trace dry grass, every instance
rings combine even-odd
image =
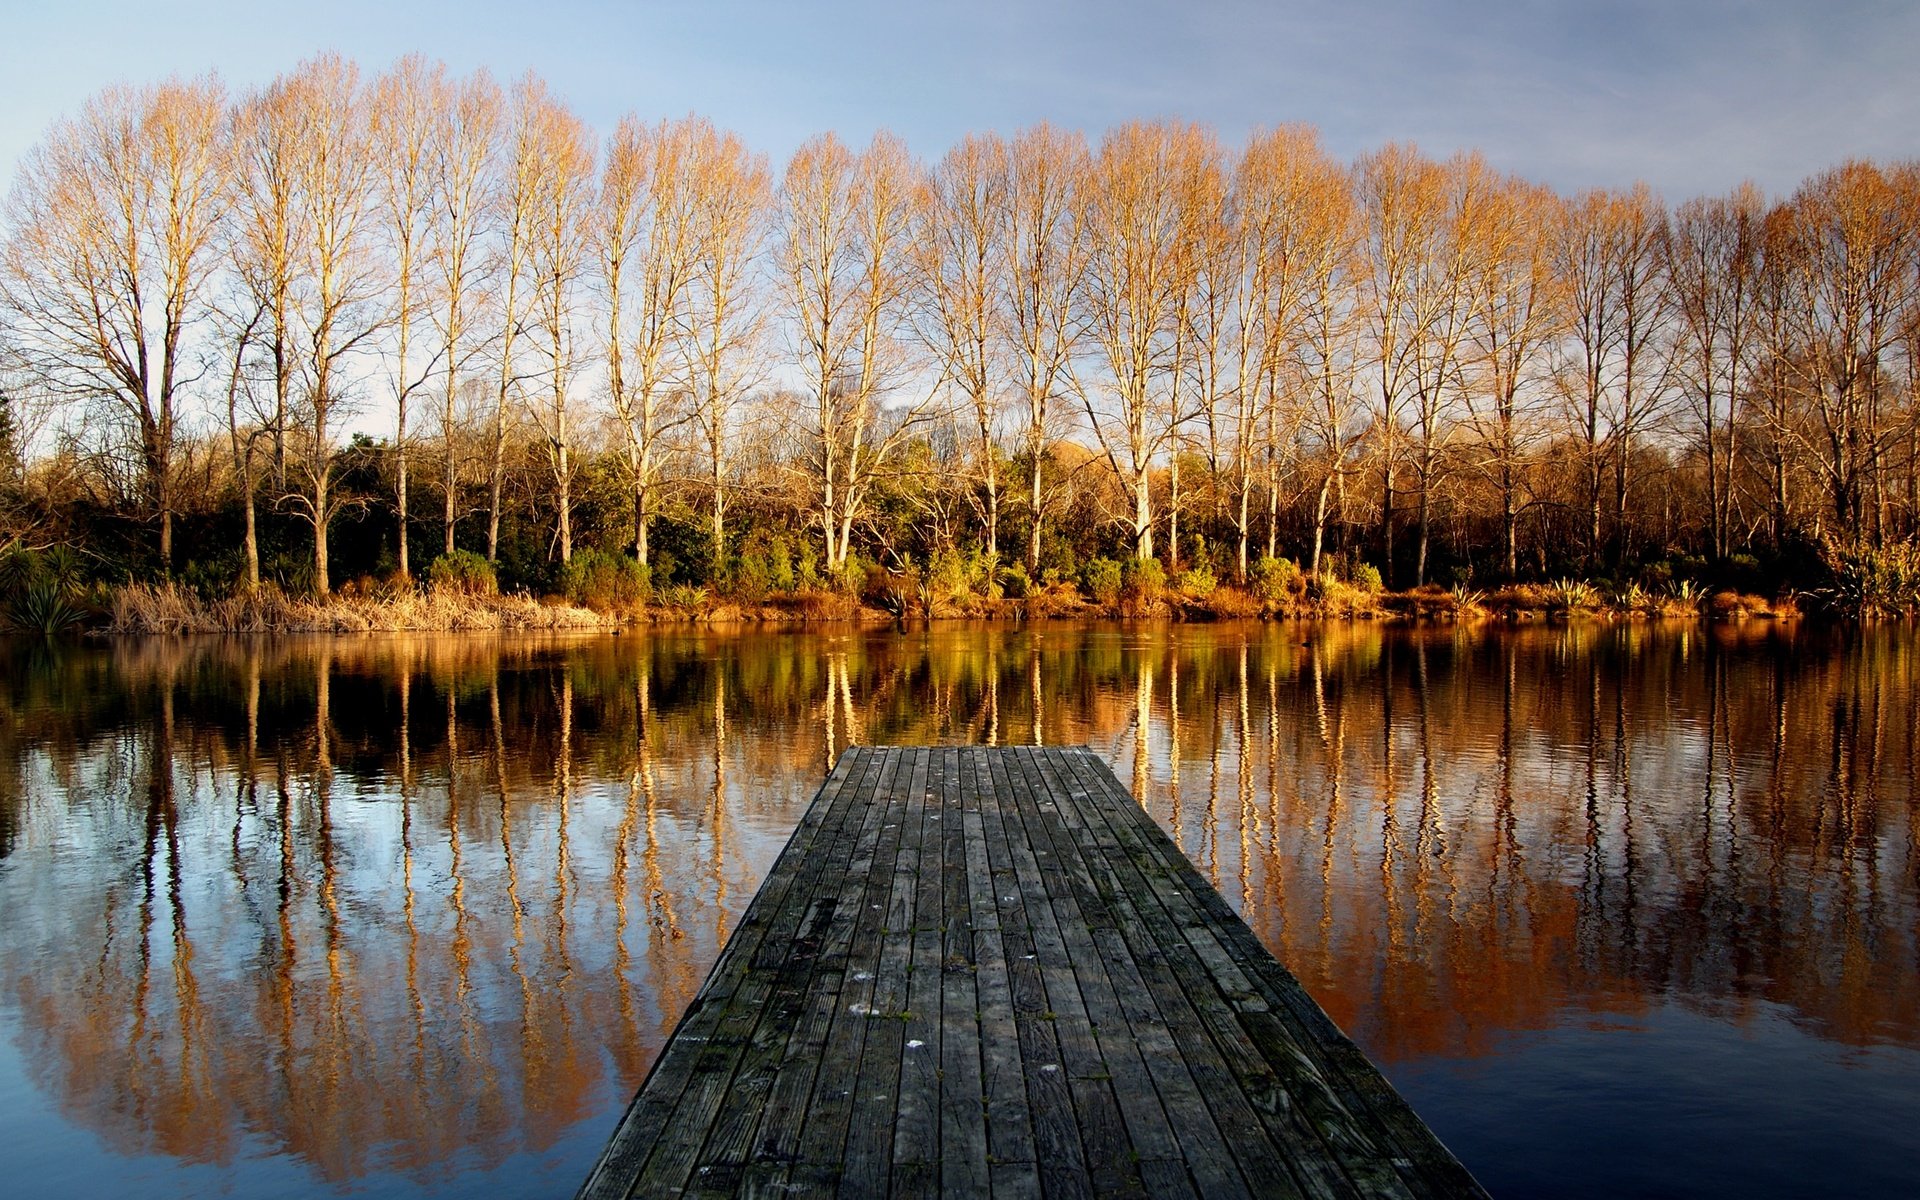
[[[1223,619],[1254,618],[1262,615],[1264,606],[1259,598],[1236,586],[1223,584],[1215,588],[1198,606]]]
[[[318,633],[532,630],[609,627],[617,623],[614,618],[564,604],[544,604],[526,596],[480,596],[437,591],[400,593],[391,597],[337,596],[323,601],[291,598],[272,588],[209,602],[176,586],[133,584],[114,592],[110,632],[137,634],[309,632]]]
[[[1790,598],[1772,602],[1757,595],[1724,590],[1709,595],[1704,607],[1709,618],[1720,620],[1740,620],[1754,617],[1765,618],[1785,618],[1799,615],[1797,604]]]
[[[1463,608],[1460,597],[1436,584],[1427,584],[1404,592],[1384,593],[1379,597],[1380,607],[1386,611],[1409,618],[1435,620],[1451,619],[1461,615]]]

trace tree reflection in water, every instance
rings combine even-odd
[[[1516,1033],[1633,1015],[1672,1001],[1736,1026],[1775,1006],[1816,1037],[1845,1047],[1920,1046],[1920,810],[1911,791],[1920,721],[1920,642],[1908,631],[1830,634],[1749,628],[1537,627],[1511,633],[1254,626],[1113,629],[1045,626],[1016,631],[675,634],[557,641],[476,637],[119,643],[102,650],[9,646],[0,691],[0,987],[6,1023],[44,1101],[118,1151],[228,1167],[283,1156],[328,1185],[407,1190],[483,1179],[571,1186],[658,1051],[834,756],[856,742],[1091,743],[1344,1028],[1386,1065],[1500,1052]]]

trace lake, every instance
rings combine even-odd
[[[1287,625],[1059,625],[791,632],[662,631],[564,638],[475,635],[0,643],[0,1118],[11,1195],[567,1195],[584,1175],[839,751],[851,743],[1090,744],[1264,941],[1496,1196],[1911,1195],[1920,1133],[1920,638],[1911,627],[1838,631],[1754,622],[1738,626],[1539,625],[1483,630]]]

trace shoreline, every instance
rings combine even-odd
[[[1227,587],[1202,598],[1171,592],[1153,598],[1127,597],[1108,605],[1054,594],[1015,600],[972,597],[914,605],[895,612],[841,594],[801,594],[753,604],[713,597],[693,606],[652,604],[607,611],[576,605],[558,598],[414,590],[386,596],[334,596],[324,600],[292,598],[273,590],[209,601],[177,586],[129,585],[113,590],[103,623],[88,630],[98,636],[274,634],[604,632],[679,627],[734,628],[880,627],[948,621],[1012,625],[1061,620],[1167,621],[1172,623],[1341,621],[1388,624],[1527,624],[1577,621],[1794,621],[1802,616],[1796,604],[1730,592],[1620,604],[1529,585],[1467,595],[1430,588],[1313,600],[1301,595],[1276,604]]]

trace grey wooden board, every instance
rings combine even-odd
[[[579,1196],[1217,1197],[1484,1197],[1477,1183],[1211,887],[1098,758],[1083,748],[853,747],[835,765],[581,1189]]]

